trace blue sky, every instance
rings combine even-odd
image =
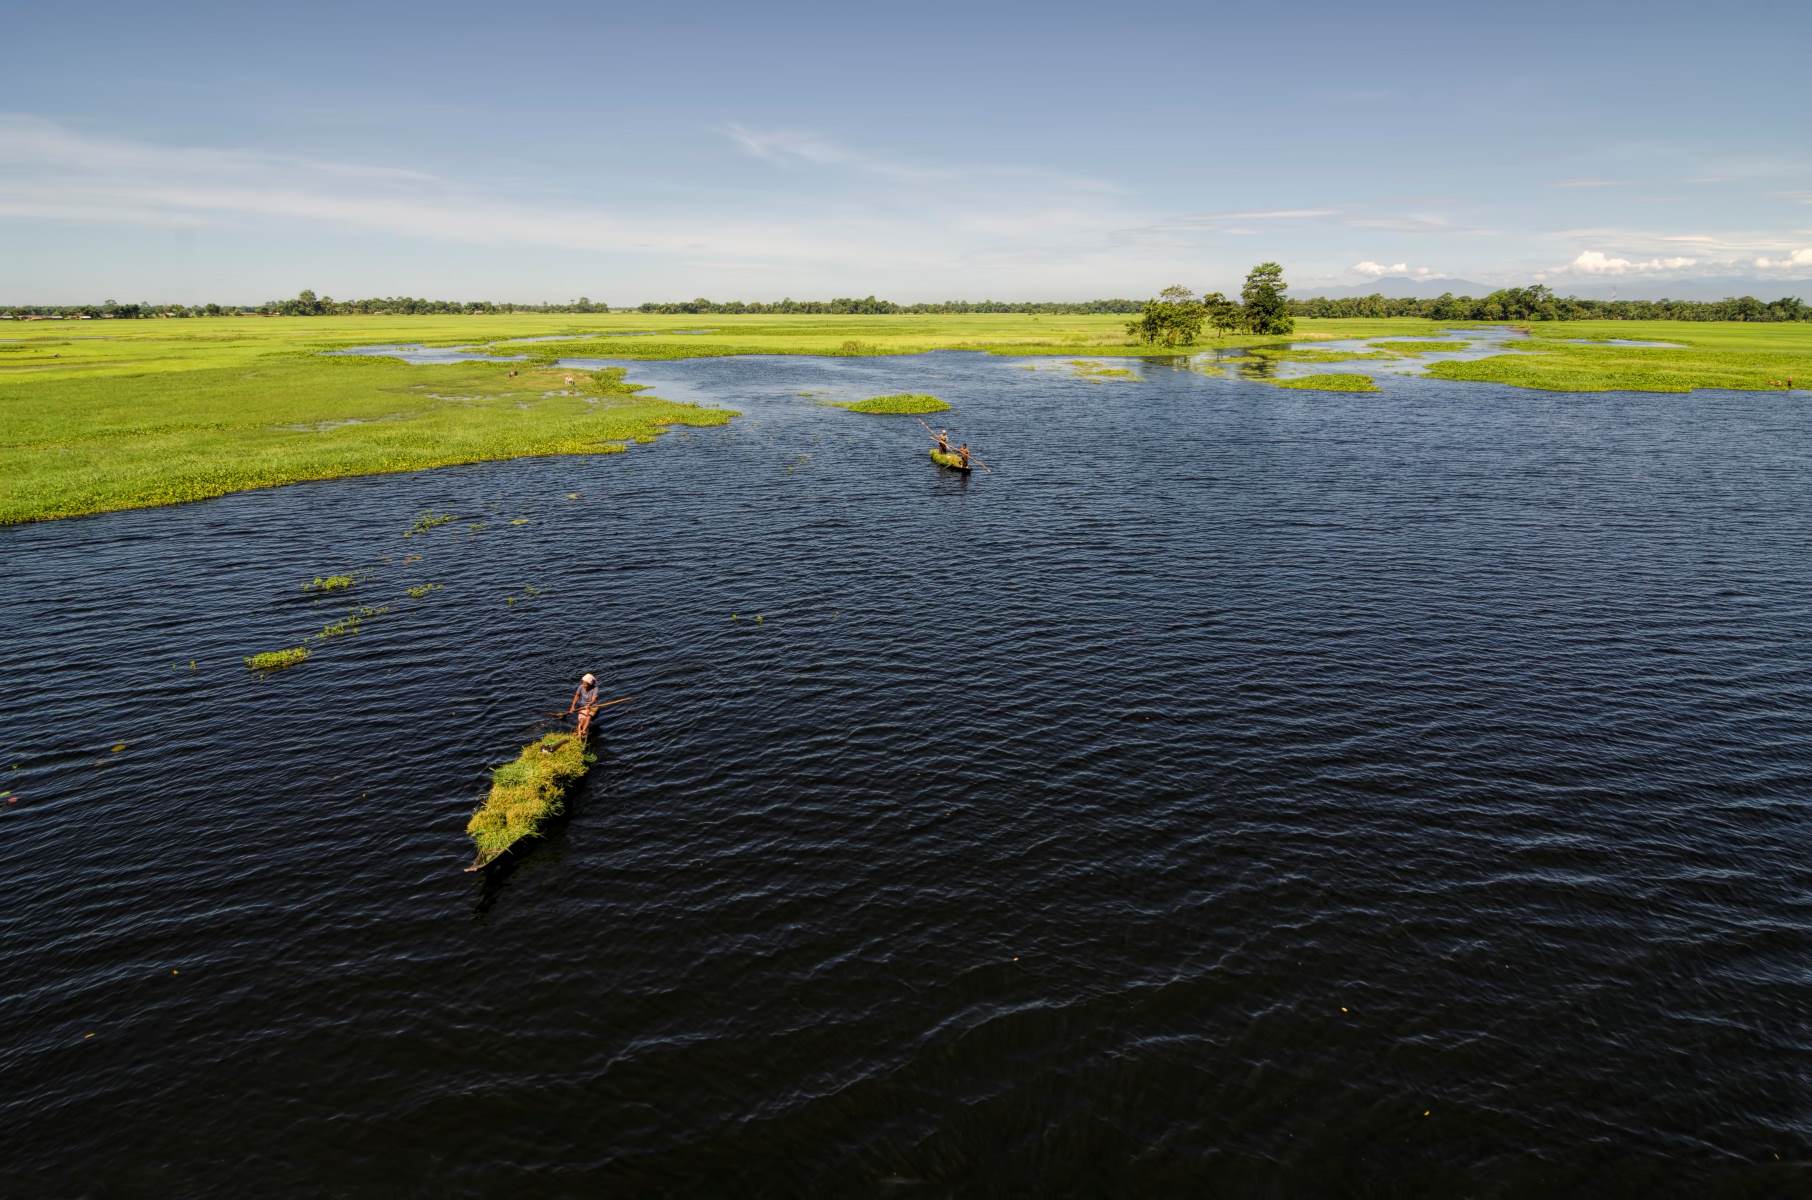
[[[1674,279],[1735,276],[1757,281],[1812,277],[1812,3],[1431,5],[1003,4],[356,4],[264,5],[4,5],[0,15],[0,302],[95,300],[260,301],[308,288],[340,297],[394,293],[517,300],[818,297],[871,292],[900,300],[1146,295],[1171,282],[1231,290],[1252,262],[1279,259],[1297,287],[1354,284],[1385,273],[1663,292]]]

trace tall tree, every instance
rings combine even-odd
[[[1273,261],[1254,266],[1246,278],[1242,291],[1246,327],[1253,333],[1266,334],[1287,334],[1293,331],[1294,322],[1283,294],[1289,286],[1283,281],[1283,268]]]
[[[1238,303],[1228,299],[1223,293],[1216,291],[1203,296],[1202,303],[1209,324],[1213,326],[1218,337],[1239,328],[1243,325],[1244,315]]]
[[[1175,347],[1193,344],[1199,337],[1207,312],[1189,289],[1179,284],[1164,289],[1158,298],[1148,301],[1138,318],[1127,324],[1128,333],[1149,344]]]

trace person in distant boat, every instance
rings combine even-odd
[[[936,435],[936,447],[939,452],[946,454],[951,453],[951,448],[949,444],[947,430],[939,429]]]
[[[587,672],[582,678],[566,713],[578,713],[576,732],[581,742],[588,735],[591,720],[598,706],[598,686],[595,676]]]
[[[966,442],[961,444],[956,452],[961,460],[961,464],[964,469],[970,468],[970,464],[971,452]]]

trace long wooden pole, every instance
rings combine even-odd
[[[594,713],[600,709],[622,703],[631,700],[634,696],[625,696],[616,699],[591,705],[585,706],[586,709]],[[547,715],[556,718],[562,718],[574,714],[576,710],[570,709],[559,713],[551,713]]]
[[[937,435],[921,417],[915,417],[935,442]],[[993,473],[993,469],[971,453],[970,460],[976,464],[981,466],[990,473]],[[956,454],[956,451],[944,451],[945,453]]]

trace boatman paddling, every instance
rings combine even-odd
[[[966,441],[958,448],[957,453],[961,460],[962,467],[966,469],[970,468],[971,464],[971,453]]]
[[[936,435],[937,448],[941,453],[948,454],[952,452],[948,441],[947,429],[939,429]]]
[[[587,737],[591,720],[598,707],[598,686],[595,676],[589,672],[582,676],[580,684],[575,692],[567,713],[578,712],[576,736],[582,743]]]

